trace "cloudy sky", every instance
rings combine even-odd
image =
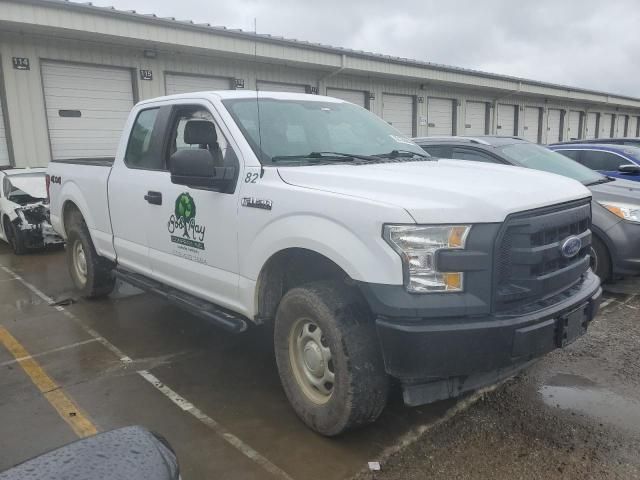
[[[325,0],[312,2],[307,0],[94,0],[94,4],[168,16],[242,29],[253,30],[253,18],[257,18],[258,32],[451,65],[640,97],[640,59],[638,55],[640,16],[640,0],[539,0],[526,2],[515,0],[394,0]]]

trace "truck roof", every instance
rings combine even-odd
[[[330,97],[312,94],[285,92],[259,91],[251,90],[215,90],[213,91],[208,91],[194,92],[164,96],[146,100],[139,102],[141,104],[153,103],[164,100],[198,98],[205,98],[209,96],[216,97],[222,100],[229,99],[260,98],[269,98],[285,100],[324,101],[322,102],[347,103],[346,101]]]

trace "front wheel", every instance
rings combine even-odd
[[[289,290],[281,300],[276,316],[274,335],[275,354],[279,373],[284,390],[297,415],[312,429],[323,435],[334,436],[352,428],[370,423],[376,420],[386,405],[388,390],[388,377],[385,372],[375,329],[365,306],[355,292],[331,282],[318,282]]]
[[[9,244],[16,255],[24,255],[27,251],[22,233],[16,226],[15,224],[7,219],[5,219],[5,235]]]

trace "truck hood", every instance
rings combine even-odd
[[[376,164],[347,164],[279,167],[278,172],[283,181],[295,186],[339,194],[397,206],[404,209],[419,223],[481,223],[502,222],[508,214],[589,197],[590,193],[580,182],[557,175],[525,168],[457,160],[433,160],[426,161],[391,162]]]

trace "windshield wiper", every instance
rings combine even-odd
[[[271,158],[272,162],[286,161],[298,159],[322,161],[351,162],[356,159],[369,161],[372,160],[378,160],[378,157],[362,155],[338,152],[321,151],[319,152],[314,152],[304,155],[275,156]]]
[[[604,177],[604,178],[585,184],[587,186],[599,185],[600,184],[608,183],[614,180],[614,178],[610,177]]]
[[[395,149],[388,153],[376,154],[376,157],[387,158],[395,158],[402,157],[411,158],[417,156],[423,158],[430,158],[431,156],[425,153],[421,153],[410,150],[399,149]]]

